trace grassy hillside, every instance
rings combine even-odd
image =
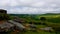
[[[60,23],[60,14],[41,14],[43,15],[37,14],[29,14],[31,15],[27,14],[9,14],[12,16],[18,16],[18,17],[26,19],[28,21],[35,21],[39,22],[40,21],[40,17],[45,17],[46,18],[48,22],[59,23]]]
[[[19,16],[17,17],[25,19],[25,23],[30,23],[31,22],[38,23],[36,26],[39,28],[43,28],[48,26],[54,28],[54,31],[57,31],[55,32],[51,32],[53,33],[44,31],[35,32],[29,31],[22,33],[23,32],[19,33],[21,32],[18,33],[21,34],[21,33],[24,34],[56,34],[56,32],[58,32],[59,29],[60,31],[60,14],[10,14],[10,18],[13,19],[14,17],[15,16]],[[42,24],[44,25],[38,24],[42,21],[40,20],[41,18],[41,17],[45,17],[46,19],[45,24]],[[59,32],[58,34],[60,34]]]

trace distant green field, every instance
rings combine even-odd
[[[42,15],[38,17],[46,17],[47,21],[49,22],[56,23],[60,23],[60,15]]]

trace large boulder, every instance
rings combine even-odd
[[[2,13],[7,14],[7,10],[1,9],[0,8],[0,13]]]

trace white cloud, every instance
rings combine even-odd
[[[38,2],[31,4],[31,6],[36,7],[41,7],[45,5],[45,2],[39,1],[41,2]]]
[[[16,13],[21,14],[37,14],[48,13],[53,13],[51,12],[57,13],[55,12],[60,13],[57,11],[60,11],[60,8],[58,9],[46,8],[38,8],[26,7],[21,8],[23,9],[19,8],[14,8],[7,11],[12,11],[7,13],[11,13],[18,14]]]
[[[9,0],[0,0],[0,6],[5,6],[9,5]]]
[[[35,14],[40,13],[45,13],[56,12],[60,12],[60,8],[59,10],[60,6],[60,0],[0,0],[0,8],[8,10],[8,13],[22,13],[27,14],[25,13],[30,14],[34,14],[37,13]]]

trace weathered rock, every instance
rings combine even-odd
[[[0,24],[0,32],[6,31],[4,32],[6,32],[12,29],[9,29],[15,25],[12,24],[7,22],[3,22],[5,23]]]
[[[25,28],[23,25],[17,22],[10,20],[8,21],[16,26],[16,30],[17,29],[21,31],[23,31]]]
[[[53,31],[52,27],[46,27],[44,28],[40,28],[40,30],[49,31],[47,32],[52,32]]]

